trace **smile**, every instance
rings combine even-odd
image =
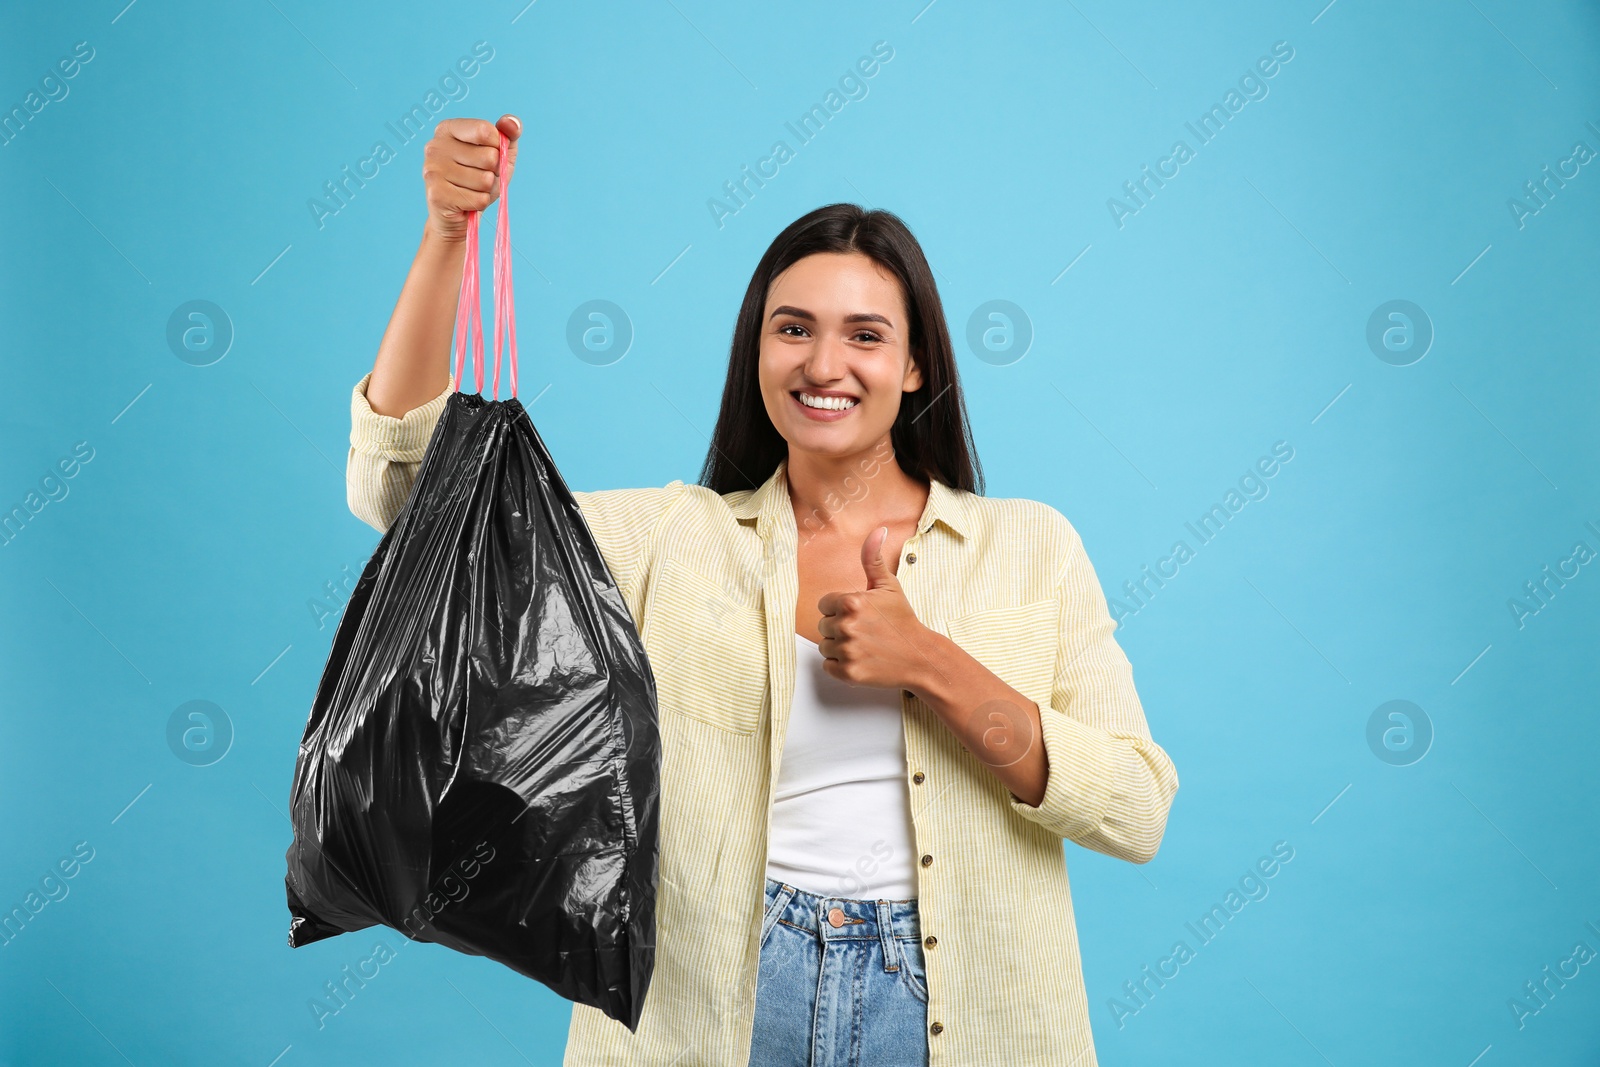
[[[819,396],[802,391],[793,391],[790,395],[809,417],[830,420],[840,417],[859,405],[859,398],[844,396]]]

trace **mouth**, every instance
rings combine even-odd
[[[803,390],[796,390],[789,393],[795,404],[806,417],[819,421],[836,421],[845,417],[860,404],[859,398],[845,394],[818,394]]]

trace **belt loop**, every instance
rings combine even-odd
[[[880,899],[875,902],[879,930],[885,964],[885,972],[898,972],[900,965],[900,955],[893,924],[892,913],[892,905],[890,901]]]

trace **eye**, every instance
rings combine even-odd
[[[854,336],[858,340],[864,337],[869,341],[876,342],[882,341],[884,339],[874,331],[867,329],[861,329]]]
[[[786,334],[789,336],[804,336],[804,327],[797,323],[789,323],[779,327],[777,332],[783,334],[792,329],[802,331],[798,334]]]

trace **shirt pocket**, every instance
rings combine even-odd
[[[679,716],[739,735],[754,734],[767,698],[768,672],[764,609],[734,598],[718,583],[669,556],[657,567],[653,604],[644,638],[663,716]]]
[[[1022,694],[1046,707],[1050,703],[1059,648],[1059,605],[1053,596],[1019,605],[986,609],[962,615],[949,621],[945,632],[957,645]]]

